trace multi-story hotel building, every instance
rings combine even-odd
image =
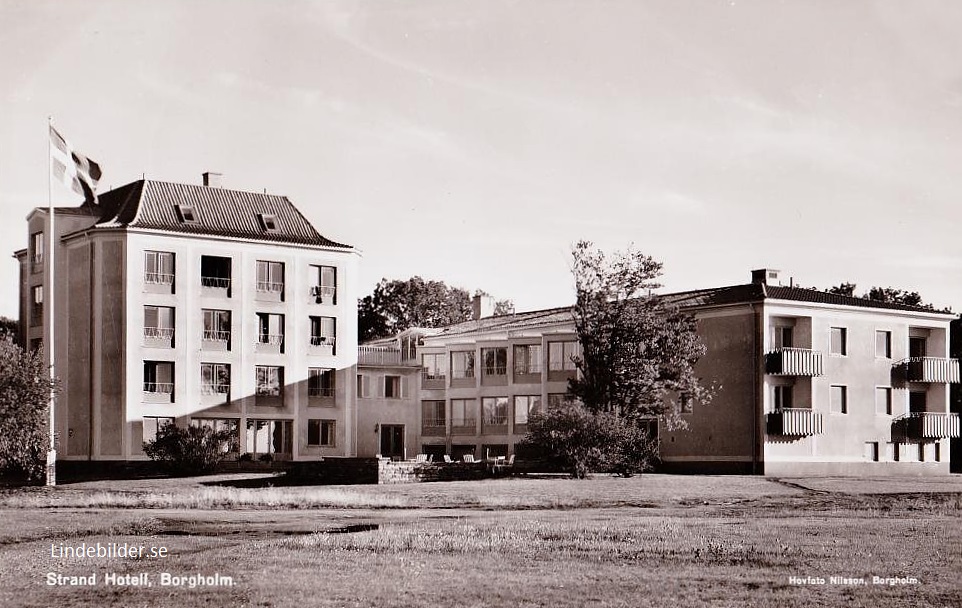
[[[780,285],[778,270],[755,271],[749,284],[666,295],[697,318],[699,334],[708,351],[695,368],[702,380],[719,388],[710,405],[678,399],[688,429],[659,428],[660,454],[666,470],[784,474],[899,474],[948,473],[950,438],[960,437],[959,414],[949,412],[949,385],[959,382],[959,360],[949,358],[949,324],[955,315]],[[397,406],[398,415],[376,421],[420,436],[413,440],[425,454],[485,457],[512,453],[525,433],[529,412],[565,398],[568,380],[577,372],[570,357],[579,351],[570,307],[500,316],[487,316],[482,301],[476,301],[476,319],[422,335],[416,355],[408,353],[404,359],[422,367],[417,397],[407,394],[407,409]],[[421,424],[410,424],[418,410]]]
[[[143,446],[163,423],[206,425],[232,431],[232,452],[297,460],[356,453],[353,368],[356,358],[356,251],[322,236],[286,197],[219,188],[216,174],[205,174],[203,187],[143,179],[102,194],[97,203],[55,210],[55,285],[48,281],[51,260],[45,257],[49,210],[39,207],[28,216],[29,246],[15,253],[21,266],[21,333],[27,346],[35,348],[46,340],[46,324],[53,317],[56,335],[51,352],[60,385],[55,414],[60,460],[135,460],[143,458]]]

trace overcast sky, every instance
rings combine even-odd
[[[571,243],[586,238],[609,250],[630,245],[665,262],[665,287],[674,290],[745,283],[752,268],[778,268],[801,284],[825,287],[844,281],[916,290],[936,305],[962,310],[962,34],[962,2],[757,1],[384,1],[352,2],[119,1],[51,2],[0,0],[0,201],[4,214],[0,236],[9,253],[27,246],[26,214],[47,202],[47,116],[76,147],[103,166],[102,192],[140,178],[199,184],[204,170],[222,172],[226,187],[288,195],[325,236],[362,250],[361,285],[368,293],[379,279],[419,275],[514,300],[519,311],[566,304],[574,298],[568,263]],[[17,317],[17,264],[8,254],[0,266],[0,314]],[[55,184],[55,204],[79,205],[77,196]]]

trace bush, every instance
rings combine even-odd
[[[207,426],[180,428],[170,423],[159,429],[155,441],[144,442],[144,453],[153,460],[163,463],[172,474],[181,475],[205,474],[213,472],[220,461],[226,456],[225,447],[234,437],[230,431],[216,431]]]
[[[30,352],[24,350],[7,339],[0,339],[0,472],[12,477],[34,481],[43,479],[46,471],[46,461],[49,437],[48,426],[48,404],[52,384],[40,349]]]
[[[579,403],[567,400],[560,406],[532,414],[528,422],[528,433],[522,442],[523,450],[540,454],[559,463],[575,478],[583,478],[590,472],[607,472],[628,476],[652,469],[657,461],[657,443],[646,431],[633,422],[609,412],[592,413]]]

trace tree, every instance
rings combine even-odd
[[[921,308],[929,310],[936,310],[932,304],[924,302],[919,293],[897,288],[873,286],[871,289],[859,296],[855,296],[856,284],[848,282],[844,282],[824,291],[828,293],[871,300],[879,302],[890,303]],[[951,309],[947,308],[943,312],[951,312]]]
[[[9,340],[0,340],[0,471],[32,480],[42,479],[46,469],[46,453],[49,439],[48,428],[48,407],[51,390],[54,386],[50,379],[48,370],[44,362],[42,350],[30,352],[24,350]]]
[[[472,319],[472,301],[468,291],[458,287],[450,287],[442,281],[432,281],[416,276],[404,281],[383,279],[376,285],[372,294],[358,300],[358,337],[361,342],[391,336],[410,327],[443,327]],[[513,311],[513,304],[508,300],[503,300],[495,304],[495,314],[506,314]],[[488,295],[479,290],[478,294]]]
[[[19,322],[4,316],[0,316],[0,340],[7,340],[16,343],[18,342],[19,332]]]
[[[855,297],[855,293],[856,284],[847,282],[843,282],[837,286],[834,286],[826,290],[827,293],[851,297]]]
[[[224,448],[235,436],[229,431],[215,431],[207,426],[191,426],[183,429],[173,424],[166,424],[158,430],[155,440],[144,443],[144,451],[147,456],[162,463],[172,473],[178,475],[195,475],[213,472],[226,453]]]
[[[652,291],[660,286],[655,280],[661,275],[662,264],[650,257],[631,250],[610,257],[583,240],[573,248],[573,272],[576,289],[575,324],[582,351],[575,363],[581,373],[579,379],[570,381],[569,392],[594,413],[607,412],[636,423],[651,417],[663,419],[669,428],[684,427],[678,403],[683,399],[706,404],[711,400],[713,389],[702,385],[693,368],[706,349],[697,336],[695,317],[682,312],[678,305]]]

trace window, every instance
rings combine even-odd
[[[542,345],[520,345],[514,347],[514,370],[515,374],[540,374],[542,365]]]
[[[832,385],[830,388],[830,412],[835,413],[847,414],[847,387],[842,385]]]
[[[246,445],[249,452],[261,454],[265,453],[289,456],[293,450],[293,443],[292,422],[288,420],[249,419],[246,424]]]
[[[830,354],[839,356],[843,356],[847,355],[847,328],[833,327],[830,330]]]
[[[547,397],[547,404],[548,408],[555,408],[559,407],[568,401],[572,399],[567,393],[550,393]]]
[[[308,419],[308,446],[335,447],[335,420],[328,420]]]
[[[143,441],[148,442],[155,441],[159,430],[168,425],[173,425],[175,419],[171,417],[143,417]]]
[[[541,410],[541,398],[538,394],[533,396],[514,396],[514,425],[520,425],[527,424],[530,415]]]
[[[459,351],[451,353],[451,362],[452,378],[475,378],[475,353],[472,351]]]
[[[193,206],[178,204],[176,208],[180,221],[186,223],[195,223],[198,221],[195,214]]]
[[[195,427],[201,428],[206,427],[212,429],[214,432],[230,434],[230,438],[221,448],[221,453],[239,453],[240,449],[239,442],[239,419],[199,418],[192,418],[190,424]]]
[[[577,341],[564,341],[562,342],[549,342],[549,370],[554,371],[569,371],[577,369],[572,357],[577,356]]]
[[[892,415],[892,389],[889,387],[877,387],[875,394],[876,414],[885,415]]]
[[[787,326],[772,326],[772,340],[771,349],[791,348],[793,344],[793,327]]]
[[[273,366],[256,366],[256,396],[267,397],[281,397],[283,393],[283,367]]]
[[[678,402],[679,406],[679,410],[681,414],[693,414],[693,400],[691,394],[687,392],[680,392]]]
[[[43,285],[37,285],[32,287],[31,292],[31,317],[33,325],[38,325],[42,319],[43,315]]]
[[[283,294],[284,288],[284,264],[281,262],[257,261],[256,266],[256,291],[264,293],[274,293]]]
[[[866,442],[864,446],[864,455],[866,460],[875,461],[875,462],[879,461],[879,442]]]
[[[145,393],[169,394],[173,394],[174,390],[174,362],[144,361],[144,382],[143,389]]]
[[[356,393],[359,398],[366,398],[370,397],[370,390],[369,377],[365,375],[361,374],[357,374],[356,378],[357,382]]]
[[[41,270],[44,257],[44,232],[38,232],[31,235],[30,242],[30,258],[32,265],[32,272],[38,272]]]
[[[390,398],[397,399],[401,398],[401,376],[388,375],[384,377],[384,394],[385,398]]]
[[[481,352],[484,367],[483,372],[485,376],[502,376],[506,375],[507,359],[507,348],[482,348]]]
[[[225,289],[229,290],[231,285],[231,259],[227,257],[202,255],[201,258],[201,286],[216,289]]]
[[[429,401],[422,401],[422,425],[425,427],[445,427],[446,422],[445,409],[445,401],[441,400],[431,400]]]
[[[267,313],[257,313],[258,321],[258,343],[261,344],[276,346],[282,349],[284,340],[284,315]]]
[[[476,424],[476,403],[474,399],[451,399],[451,421],[452,427],[469,427],[474,428]]]
[[[148,306],[144,306],[144,337],[147,339],[155,339],[169,342],[171,346],[173,345],[174,331],[174,307]]]
[[[173,284],[175,272],[175,263],[174,253],[170,252],[152,251],[145,251],[145,268],[144,281],[148,284],[154,284],[169,285]]]
[[[331,266],[324,266],[312,265],[310,268],[310,275],[311,295],[316,299],[318,303],[329,304],[336,304],[336,296],[337,292],[336,287],[336,268]]]
[[[209,395],[228,394],[230,389],[230,368],[229,364],[215,363],[201,363],[201,393],[204,395]]]
[[[891,358],[891,331],[877,330],[876,333],[876,357],[883,358]]]
[[[777,411],[785,409],[789,409],[793,407],[793,385],[777,385],[773,387],[773,405],[775,410]]]
[[[335,393],[335,370],[322,368],[309,368],[308,387],[308,397],[334,397]]]
[[[482,397],[483,425],[506,425],[508,417],[508,397]]]
[[[207,341],[224,342],[229,342],[231,334],[231,314],[229,310],[203,309],[203,340]]]
[[[422,378],[425,380],[445,380],[445,371],[443,366],[445,357],[445,354],[424,354],[422,357]]]
[[[334,354],[336,339],[336,318],[332,317],[310,316],[311,342],[311,346],[323,346],[332,348],[331,354]]]
[[[272,214],[259,214],[258,216],[262,229],[269,232],[275,232],[279,231],[279,227],[276,216]]]

